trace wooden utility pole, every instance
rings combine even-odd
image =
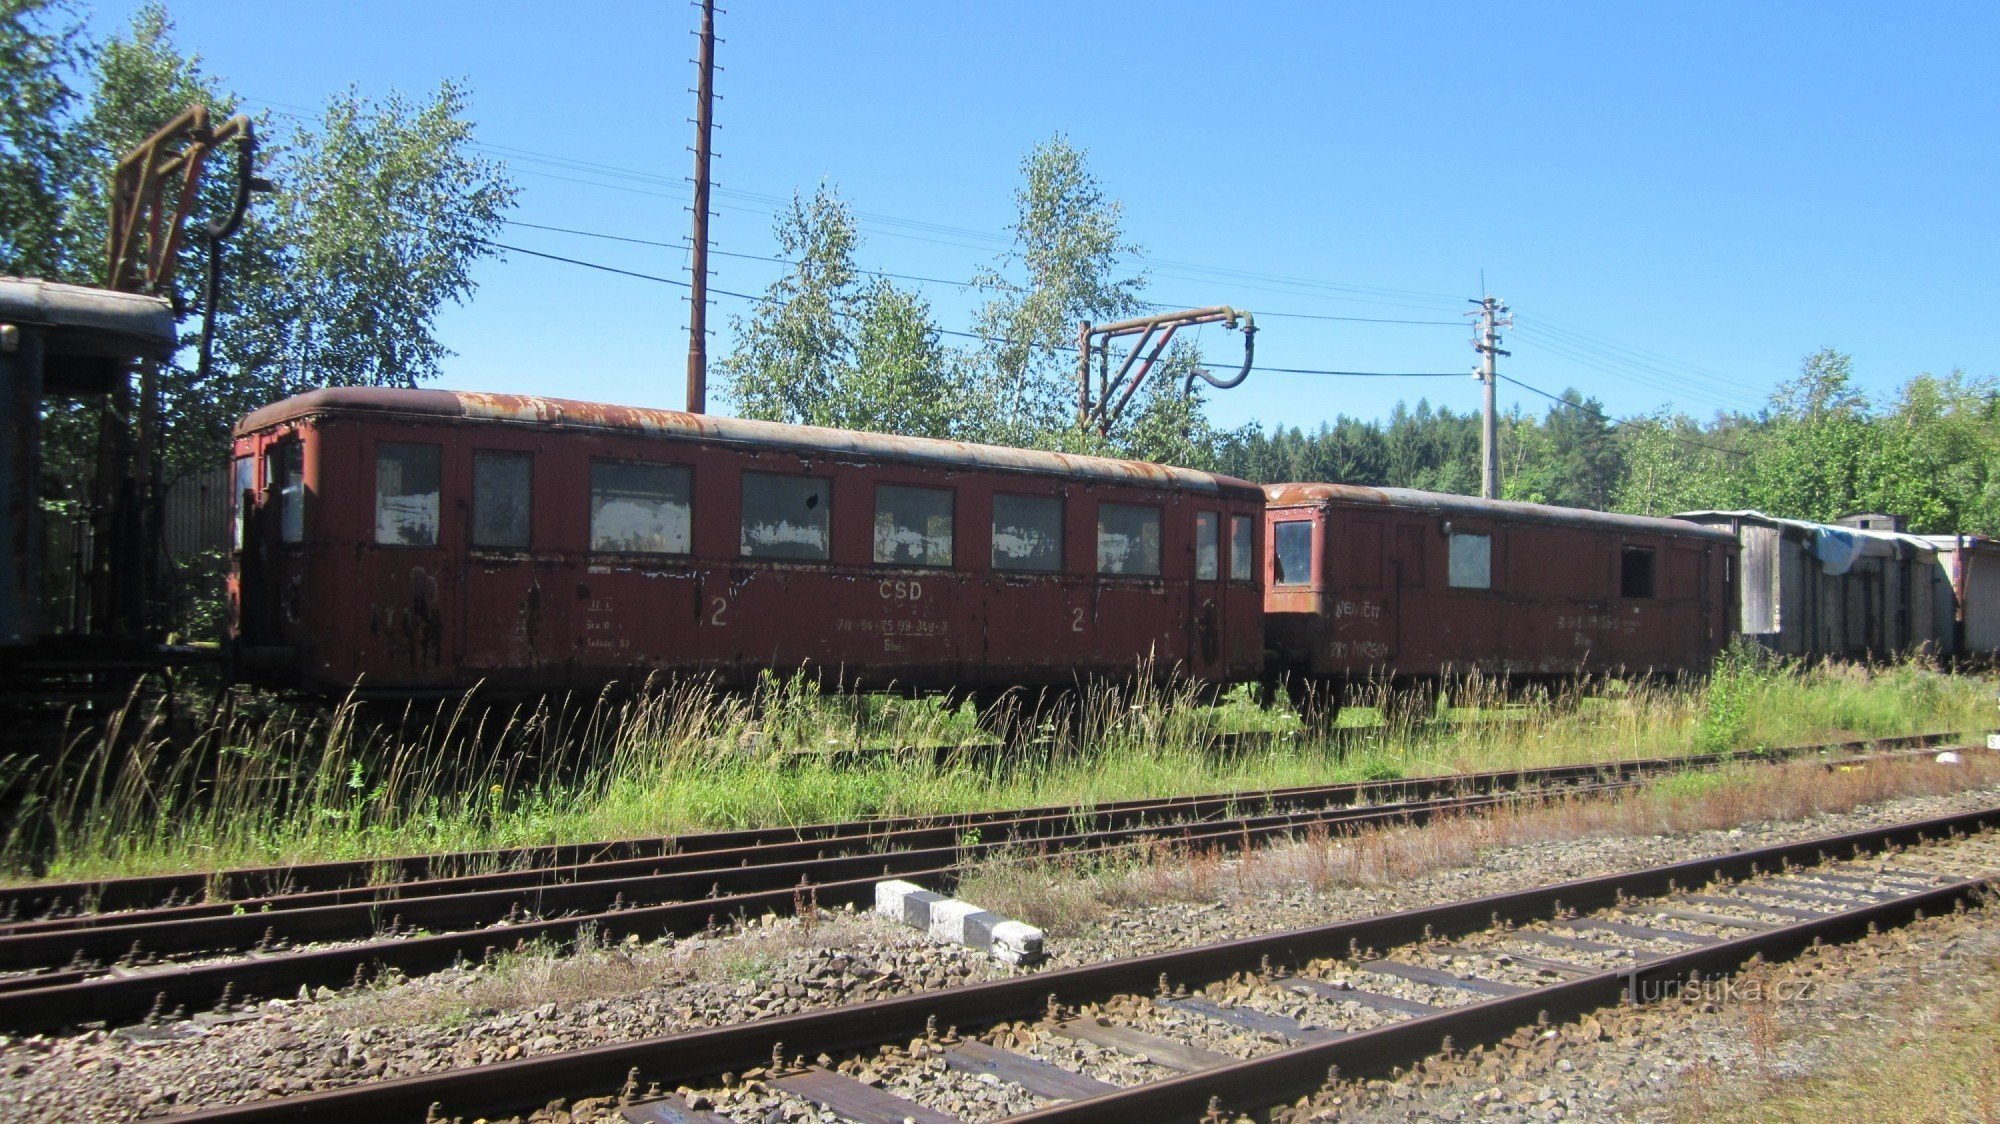
[[[706,326],[710,204],[710,175],[714,56],[714,0],[701,0],[702,14],[699,46],[693,218],[690,309],[690,334],[687,377],[687,412],[700,414],[706,412]]]
[[[1487,499],[1499,499],[1499,467],[1496,406],[1497,357],[1511,354],[1498,347],[1501,339],[1497,329],[1512,325],[1511,312],[1500,299],[1489,295],[1471,302],[1480,307],[1472,315],[1479,317],[1472,345],[1482,356],[1481,366],[1475,375],[1483,384],[1481,496]]]

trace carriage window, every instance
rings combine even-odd
[[[481,548],[526,549],[530,546],[531,528],[532,454],[511,452],[475,452],[473,460],[473,495],[472,546]]]
[[[1448,540],[1448,584],[1453,588],[1491,589],[1491,536],[1486,534],[1452,533]]]
[[[1196,517],[1196,580],[1216,580],[1219,576],[1219,514],[1211,512],[1197,512]]]
[[[1254,525],[1251,517],[1238,515],[1231,518],[1230,567],[1230,579],[1240,581],[1255,581],[1254,560]]]
[[[887,485],[876,487],[876,504],[873,559],[878,563],[947,567],[953,565],[953,532],[954,496],[951,490]]]
[[[1275,524],[1273,530],[1274,585],[1306,585],[1312,581],[1312,521],[1288,521]]]
[[[1060,497],[996,494],[993,498],[992,536],[992,565],[995,570],[1054,572],[1062,570],[1063,502]]]
[[[280,542],[298,543],[303,541],[304,506],[303,459],[302,443],[295,439],[283,441],[267,451],[266,460],[268,474],[267,495],[276,496]]]
[[[591,466],[591,550],[620,553],[688,554],[691,550],[691,470],[685,467],[594,460]]]
[[[245,503],[244,494],[254,489],[254,463],[251,457],[237,457],[233,463],[233,488],[229,508],[232,514],[232,532],[234,549],[243,550],[245,539],[245,517],[250,508]]]
[[[819,477],[785,476],[745,472],[742,483],[742,511],[741,556],[750,557],[826,560],[829,556],[829,525],[830,491],[829,480]]]
[[[377,544],[435,546],[438,540],[441,470],[441,445],[386,443],[378,445],[375,519]]]
[[[1621,569],[1621,596],[1627,598],[1650,598],[1654,596],[1655,580],[1655,552],[1652,548],[1627,546],[1623,549]]]
[[[1097,527],[1098,545],[1098,572],[1105,575],[1158,576],[1161,572],[1161,510],[1155,507],[1102,502],[1099,506]]]

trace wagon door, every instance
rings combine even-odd
[[[1186,666],[1199,678],[1213,677],[1227,658],[1228,610],[1222,558],[1222,535],[1223,513],[1218,511],[1197,511],[1194,516],[1192,579],[1189,583],[1189,626],[1187,630]]]
[[[1354,666],[1364,666],[1370,674],[1384,672],[1395,655],[1395,639],[1398,627],[1397,590],[1385,586],[1386,529],[1382,520],[1355,520],[1344,528],[1346,542],[1333,541],[1338,525],[1329,519],[1327,549],[1329,587],[1337,576],[1343,584],[1327,591],[1336,642],[1345,642]],[[1333,559],[1340,558],[1343,567],[1336,572]]]
[[[363,550],[359,574],[368,604],[369,659],[362,666],[377,686],[413,688],[451,681],[457,636],[447,637],[447,623],[459,620],[456,610],[462,578],[448,553],[442,533],[444,478],[443,444],[437,442],[384,440],[376,442],[373,461],[372,549]]]

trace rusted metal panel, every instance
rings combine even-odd
[[[1267,636],[1287,670],[1317,678],[1390,679],[1472,672],[1511,677],[1626,671],[1693,671],[1704,667],[1730,636],[1735,540],[1731,535],[1686,523],[1387,489],[1292,484],[1268,487]],[[1276,553],[1289,525],[1312,529],[1311,573],[1282,575]]]
[[[239,426],[238,454],[263,456],[251,518],[259,537],[238,556],[240,642],[295,656],[303,684],[322,690],[449,691],[479,682],[510,691],[582,688],[656,672],[713,674],[721,683],[747,683],[763,670],[808,671],[857,686],[925,689],[1068,685],[1080,677],[1130,677],[1142,661],[1209,681],[1250,679],[1262,668],[1261,596],[1253,573],[1197,578],[1197,524],[1259,519],[1261,492],[1187,486],[1181,474],[1013,470],[1004,449],[946,461],[826,453],[826,448],[870,448],[871,434],[801,444],[795,427],[763,426],[783,441],[673,439],[738,423],[655,411],[645,423],[574,426],[573,404],[541,399],[512,400],[548,424],[454,413],[463,395],[355,392],[379,408],[268,410]],[[473,546],[480,523],[474,465],[497,456],[528,461],[527,546]],[[995,507],[1004,496],[1058,504],[1059,571],[995,568]],[[643,534],[608,534],[605,465],[673,465],[686,476],[673,490],[674,518],[647,516]],[[1118,505],[1158,512],[1158,575],[1099,575],[1100,511]],[[425,531],[382,541],[384,488],[401,487],[409,448],[436,449],[437,481],[417,494]],[[266,453],[302,436],[305,516],[300,543],[282,543]],[[884,511],[891,520],[924,520],[921,548],[880,563]],[[745,480],[812,482],[771,497],[745,505]],[[637,484],[614,472],[627,507]],[[788,557],[763,557],[779,539],[788,545]]]

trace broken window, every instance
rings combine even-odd
[[[593,460],[591,467],[591,549],[597,552],[683,554],[691,552],[691,471],[688,467]]]
[[[526,550],[531,545],[532,455],[527,453],[487,451],[474,453],[473,461],[472,546],[482,548]]]
[[[992,565],[995,570],[1049,572],[1062,570],[1063,504],[1061,497],[996,494],[993,498],[992,536]]]
[[[1219,575],[1219,537],[1220,517],[1216,512],[1197,512],[1195,525],[1196,537],[1196,580],[1216,580]]]
[[[1464,533],[1451,533],[1448,539],[1448,584],[1453,588],[1491,589],[1491,536],[1486,534]]]
[[[1621,567],[1621,596],[1627,598],[1650,598],[1654,596],[1655,584],[1655,552],[1652,548],[1627,546],[1623,548]]]
[[[1313,523],[1308,520],[1280,522],[1273,526],[1273,583],[1279,585],[1308,585],[1312,580],[1312,539]]]
[[[889,485],[878,485],[875,495],[876,503],[873,558],[876,563],[945,567],[953,565],[953,532],[954,496],[950,490]]]
[[[1230,579],[1238,581],[1255,581],[1254,556],[1254,526],[1252,516],[1236,515],[1231,518]]]
[[[1161,511],[1157,507],[1103,502],[1099,505],[1097,526],[1098,548],[1098,573],[1105,575],[1140,576],[1159,576],[1161,572]]]
[[[441,470],[441,445],[384,442],[378,445],[375,522],[377,543],[392,545],[435,546],[438,540]]]
[[[289,439],[272,446],[267,453],[267,493],[276,497],[279,514],[279,540],[284,543],[298,543],[303,541],[304,510],[303,449],[300,440]]]
[[[747,472],[743,475],[741,553],[745,557],[826,560],[829,556],[829,536],[830,485],[827,478],[777,475]]]

